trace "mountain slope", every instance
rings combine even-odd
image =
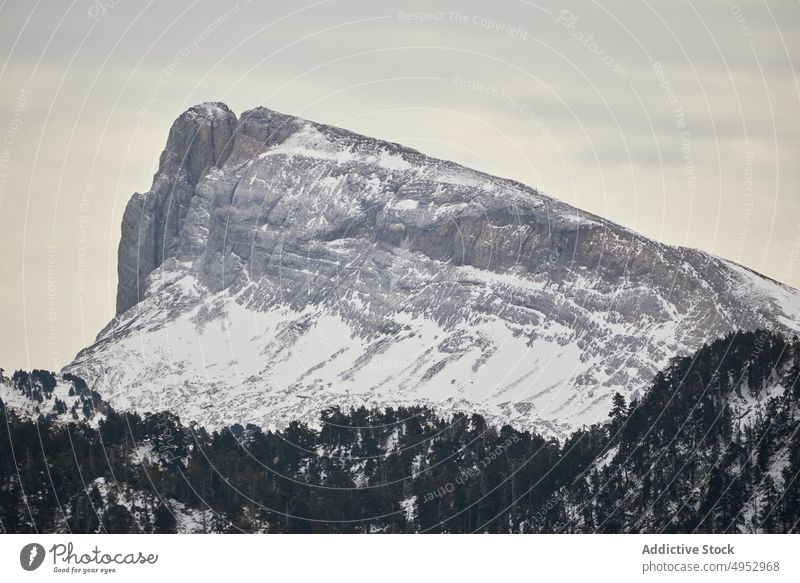
[[[734,334],[705,346],[690,357],[676,358],[652,380],[642,398],[628,403],[617,394],[606,422],[575,431],[563,442],[504,426],[498,429],[477,414],[443,418],[425,407],[321,411],[319,429],[294,422],[278,433],[236,424],[215,433],[184,423],[167,411],[155,414],[119,413],[104,405],[105,413],[76,423],[66,414],[36,417],[21,401],[39,402],[44,388],[58,384],[50,372],[16,373],[0,399],[0,531],[5,532],[527,532],[686,533],[797,532],[800,524],[800,400],[800,341],[761,331]]]
[[[621,407],[611,425],[612,442],[604,461],[587,472],[584,487],[571,490],[566,528],[586,532],[797,532],[800,521],[797,510],[800,505],[800,437],[798,421],[800,390],[800,341],[795,337],[790,341],[761,329],[750,333],[739,333],[704,346],[692,357],[674,359],[664,371],[657,374],[644,398]]]
[[[150,192],[134,195],[125,210],[119,253],[118,315],[66,369],[82,375],[116,407],[148,411],[168,409],[212,427],[238,422],[280,427],[293,419],[316,420],[319,410],[330,405],[429,405],[444,411],[475,411],[493,420],[556,435],[605,417],[612,392],[635,393],[675,354],[688,354],[709,339],[740,329],[764,327],[788,334],[799,330],[800,293],[732,263],[695,250],[667,246],[552,199],[531,188],[420,154],[414,150],[258,107],[237,117],[223,103],[197,105],[180,116],[173,126]]]

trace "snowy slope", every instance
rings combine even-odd
[[[16,381],[12,378],[3,377],[0,381],[0,401],[4,407],[14,411],[19,417],[37,419],[40,415],[52,419],[59,423],[67,423],[77,421],[86,421],[96,428],[100,420],[104,418],[104,414],[95,407],[95,401],[89,389],[81,381],[55,377],[52,373],[38,370],[39,376],[25,374],[25,381]]]

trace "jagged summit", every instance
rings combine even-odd
[[[325,135],[339,143],[346,142],[353,146],[358,142],[374,141],[350,132],[314,123],[262,107],[245,112],[240,121],[225,103],[209,102],[193,106],[179,116],[173,124],[150,191],[145,194],[135,194],[127,207],[123,220],[118,267],[117,315],[123,313],[143,297],[146,277],[157,267],[177,252],[177,242],[197,181],[213,168],[221,168],[227,164],[234,166],[250,161],[258,154],[284,142],[296,134],[301,138],[301,130],[317,133],[318,143],[295,141],[295,147],[325,147],[320,136]],[[391,144],[393,150],[417,153]],[[333,141],[326,146],[336,148]]]
[[[799,292],[729,262],[695,250],[667,246],[543,195],[535,189],[427,156],[403,146],[258,107],[237,116],[223,103],[207,103],[190,108],[174,122],[150,192],[133,195],[123,217],[116,318],[68,368],[95,382],[114,406],[152,409],[160,404],[206,424],[248,422],[277,426],[296,417],[316,419],[319,409],[330,404],[430,404],[439,408],[476,411],[493,418],[556,433],[605,416],[610,393],[639,390],[670,356],[689,352],[733,330],[766,327],[792,333],[798,331]]]

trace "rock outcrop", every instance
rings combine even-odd
[[[122,232],[118,255],[118,269],[117,314],[122,313],[143,298],[147,276],[166,259],[175,255],[180,245],[178,240],[198,182],[210,169],[224,165],[232,149],[237,118],[225,104],[213,103],[195,106],[180,116],[172,126],[166,147],[161,156],[159,168],[150,191],[144,194],[134,194],[127,206],[123,217]]]

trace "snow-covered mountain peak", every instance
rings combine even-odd
[[[555,433],[604,417],[612,391],[636,392],[669,357],[688,352],[734,329],[764,327],[796,333],[800,303],[798,292],[724,260],[693,250],[662,245],[512,181],[498,178],[391,143],[259,107],[238,117],[223,104],[202,104],[181,115],[173,125],[150,192],[131,198],[124,216],[119,249],[118,316],[69,367],[93,382],[112,405],[151,409],[159,405],[209,425],[247,421],[275,427],[295,418],[316,418],[320,408],[332,404],[430,404],[441,409],[476,411],[496,419]]]

